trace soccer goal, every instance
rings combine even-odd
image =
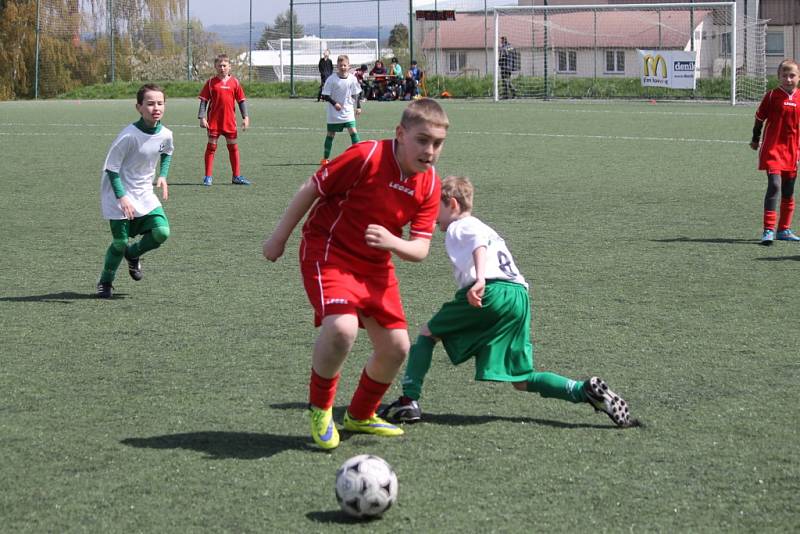
[[[318,63],[325,50],[330,50],[330,57],[335,66],[338,55],[348,55],[351,65],[357,66],[363,63],[372,64],[379,58],[378,39],[352,38],[332,38],[304,37],[292,39],[285,38],[267,41],[269,49],[265,55],[273,69],[278,80],[282,82],[288,80],[293,72],[295,80],[318,80],[320,76],[318,68]]]
[[[494,99],[527,97],[534,98],[572,97],[622,98],[672,98],[725,99],[731,102],[759,100],[766,88],[766,22],[738,14],[736,2],[697,2],[693,3],[655,4],[500,7],[494,9]],[[680,71],[677,76],[688,83],[689,87],[672,84],[673,69]]]

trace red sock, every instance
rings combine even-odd
[[[366,369],[364,369],[361,376],[358,386],[354,394],[348,409],[351,416],[355,419],[366,419],[372,416],[377,410],[384,395],[392,383],[386,384],[380,383],[374,380],[367,375]]]
[[[791,228],[791,226],[795,204],[794,197],[782,198],[780,205],[780,215],[778,223],[778,231]]]
[[[240,176],[240,162],[238,144],[229,144],[227,145],[232,172],[234,177]]]
[[[326,410],[333,406],[340,374],[329,379],[319,376],[312,367],[309,389],[309,403],[314,406]]]
[[[766,231],[766,229],[774,230],[776,226],[777,216],[777,212],[773,210],[764,210],[763,219],[763,227]]]
[[[213,176],[213,168],[215,152],[217,147],[216,143],[207,143],[207,145],[204,156],[205,168],[205,176]]]

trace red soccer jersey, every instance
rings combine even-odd
[[[232,133],[237,131],[235,105],[245,99],[244,92],[238,80],[230,75],[226,80],[222,80],[217,75],[207,80],[200,93],[199,98],[208,102],[207,118],[210,130]]]
[[[783,88],[779,87],[765,93],[755,115],[758,120],[766,122],[763,138],[759,155],[759,170],[796,171],[798,159],[800,155],[800,90],[796,88],[790,96]]]
[[[312,209],[303,227],[300,254],[301,261],[320,261],[335,264],[355,273],[374,274],[382,269],[393,268],[390,252],[367,246],[364,233],[369,224],[380,224],[396,236],[402,236],[404,227],[410,223],[410,236],[430,239],[434,232],[440,201],[441,183],[433,168],[410,176],[403,176],[395,155],[396,146],[393,140],[365,141],[352,146],[326,166],[321,167],[312,178],[316,183],[320,197]]]

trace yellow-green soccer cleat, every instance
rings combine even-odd
[[[338,431],[333,421],[333,416],[332,407],[325,410],[313,406],[309,406],[309,414],[311,422],[311,429],[312,437],[316,444],[325,449],[332,449],[338,447],[340,440]]]
[[[353,432],[366,433],[386,437],[399,436],[405,433],[402,429],[388,422],[374,414],[370,418],[361,420],[353,419],[348,410],[344,417],[344,429]]]

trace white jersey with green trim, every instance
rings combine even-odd
[[[327,103],[327,124],[338,124],[355,121],[354,105],[356,96],[361,93],[361,87],[354,75],[348,74],[346,78],[341,78],[336,72],[326,79],[321,95],[328,95],[333,101],[342,105],[342,109],[337,111],[333,104]]]
[[[468,287],[475,282],[476,274],[473,258],[473,251],[482,246],[486,247],[486,262],[484,275],[486,280],[501,280],[521,284],[528,289],[528,284],[517,267],[512,256],[503,239],[490,227],[474,216],[468,216],[451,222],[446,230],[445,247],[453,267],[454,275],[460,288]]]
[[[110,180],[107,175],[106,169],[119,174],[125,190],[125,195],[133,205],[136,217],[143,216],[162,205],[153,190],[153,182],[157,168],[160,164],[161,154],[172,155],[174,148],[172,131],[162,125],[155,134],[145,133],[133,124],[129,124],[120,133],[111,145],[104,164],[101,176],[101,207],[103,218],[111,220],[118,220],[126,218],[114,193]]]

